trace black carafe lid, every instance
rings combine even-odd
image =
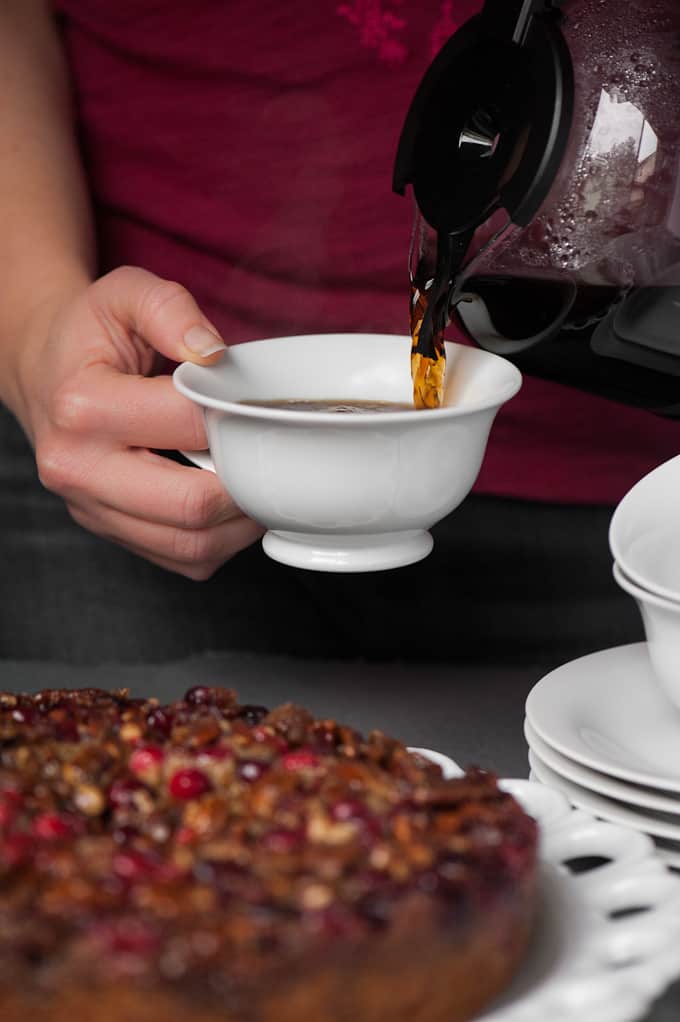
[[[514,223],[523,226],[530,222],[548,193],[563,156],[571,123],[573,104],[573,76],[570,55],[560,30],[562,0],[486,0],[482,11],[466,23],[444,46],[422,79],[404,123],[394,168],[393,189],[402,194],[411,183],[419,211],[438,235],[469,235],[498,209],[503,208]]]

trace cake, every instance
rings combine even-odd
[[[446,780],[438,767],[377,730],[367,736],[290,704],[275,709],[239,704],[232,690],[197,685],[171,705],[101,690],[45,691],[34,696],[0,693],[0,1019],[4,1022],[398,1022],[461,1022],[471,1018],[508,983],[526,950],[537,903],[537,835],[535,823],[489,773],[473,767],[460,778]]]

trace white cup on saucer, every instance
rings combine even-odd
[[[509,361],[476,348],[447,342],[447,372],[443,407],[433,410],[346,414],[265,407],[241,402],[287,399],[411,403],[410,337],[363,334],[328,334],[269,339],[232,346],[217,364],[207,367],[185,362],[174,371],[175,387],[204,410],[211,460],[186,452],[196,463],[213,468],[239,507],[268,530],[262,542],[266,552],[276,560],[299,567],[346,572],[382,570],[418,561],[429,553],[433,545],[428,529],[460,504],[476,481],[495,414],[521,387],[521,374]]]

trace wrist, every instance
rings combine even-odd
[[[85,267],[62,267],[58,271],[32,281],[29,288],[7,288],[13,299],[4,307],[0,321],[0,399],[18,419],[26,430],[28,426],[28,385],[37,368],[54,319],[65,306],[91,284],[93,278]]]

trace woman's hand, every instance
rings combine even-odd
[[[139,268],[125,267],[115,270],[70,298],[46,302],[33,315],[18,350],[13,408],[34,446],[39,475],[43,485],[63,498],[74,520],[90,531],[115,542],[162,567],[197,580],[207,579],[228,559],[261,536],[264,530],[241,513],[213,473],[179,465],[154,453],[153,449],[204,449],[207,443],[201,410],[176,391],[169,376],[152,376],[159,354],[177,362],[188,360],[207,365],[216,360],[224,345],[187,290]]]

